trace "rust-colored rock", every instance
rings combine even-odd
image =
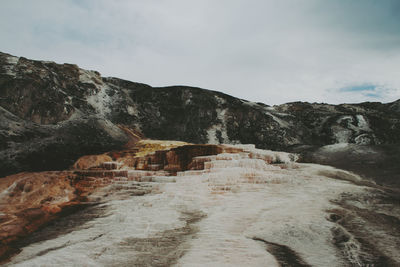
[[[10,244],[15,241],[26,236],[39,228],[51,220],[57,217],[65,206],[80,204],[75,200],[79,197],[76,193],[74,186],[75,175],[71,172],[67,171],[61,172],[49,172],[27,173],[21,173],[0,179],[0,211],[2,215],[0,219],[0,262],[16,252]]]
[[[42,209],[45,213],[52,214],[56,214],[62,211],[61,207],[57,205],[53,204],[53,205],[44,206]]]
[[[112,161],[112,159],[109,155],[103,154],[99,154],[101,155],[87,155],[82,157],[77,160],[73,166],[74,169],[77,169],[84,170],[99,166],[103,163]]]
[[[194,157],[216,155],[222,153],[238,153],[243,151],[242,149],[238,148],[227,147],[222,145],[195,145],[189,144],[173,148],[169,150],[161,150],[141,157],[127,158],[120,159],[128,166],[139,170],[162,170],[174,173],[181,171],[193,169],[204,169],[204,164],[200,162],[196,166],[192,161]]]

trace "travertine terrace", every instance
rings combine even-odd
[[[365,212],[373,213],[376,206],[385,211],[384,204],[376,200],[382,195],[373,183],[365,184],[358,175],[326,166],[296,163],[297,155],[256,149],[251,145],[197,145],[156,141],[143,141],[137,148],[84,157],[76,162],[73,170],[57,173],[28,173],[7,177],[2,184],[2,203],[8,200],[8,208],[28,196],[33,200],[28,208],[3,209],[1,228],[14,226],[14,240],[2,238],[3,257],[14,255],[7,264],[21,266],[49,264],[53,266],[74,266],[83,262],[88,266],[110,265],[127,266],[164,266],[168,265],[187,266],[205,265],[210,266],[277,266],[281,265],[316,266],[339,266],[381,263],[392,265],[400,263],[396,247],[398,235],[387,221],[377,225],[376,220],[365,216]],[[55,184],[48,184],[50,194],[42,196],[37,194],[39,187],[31,181],[50,176],[64,176]],[[60,218],[66,207],[76,207],[85,209]],[[30,220],[30,226],[23,223],[40,212],[42,220]],[[364,225],[363,230],[355,227],[359,223]],[[39,229],[47,222],[53,222],[49,226]],[[364,237],[365,231],[369,232],[369,238]],[[156,150],[149,143],[156,144]]]

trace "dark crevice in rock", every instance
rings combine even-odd
[[[281,266],[286,267],[284,266],[301,267],[310,267],[296,252],[289,247],[287,246],[271,242],[265,240],[254,236],[253,240],[261,242],[265,244],[266,246],[267,251],[273,255]]]
[[[52,251],[53,251],[67,247],[71,245],[76,244],[76,243],[77,242],[73,243],[69,241],[68,242],[59,246],[54,247],[50,248],[44,250],[39,252],[35,255],[32,257],[42,256]],[[97,239],[103,236],[105,234],[100,234],[96,236],[88,239],[87,240],[79,241],[80,242],[92,241]]]

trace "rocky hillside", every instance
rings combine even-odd
[[[85,262],[92,266],[170,266],[216,265],[321,266],[399,266],[400,182],[400,100],[392,103],[369,103],[334,105],[297,102],[274,106],[251,102],[209,90],[181,86],[158,88],[114,78],[103,78],[98,72],[83,70],[74,65],[30,60],[0,53],[0,178],[0,254],[0,264],[32,266],[47,264],[54,266],[78,265]],[[345,170],[304,162],[322,163],[339,167]],[[276,152],[282,150],[299,153]]]
[[[334,105],[296,102],[272,107],[261,103],[255,103],[240,99],[218,92],[197,88],[182,86],[156,88],[146,85],[119,79],[102,77],[98,72],[81,69],[75,65],[32,60],[0,53],[0,177],[17,172],[29,170],[53,170],[68,168],[79,156],[100,153],[115,149],[122,149],[127,142],[143,135],[149,138],[187,141],[194,143],[203,143],[254,144],[259,148],[278,150],[292,150],[342,143],[366,145],[400,144],[400,100],[388,104],[370,103]]]

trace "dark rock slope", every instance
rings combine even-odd
[[[75,65],[31,60],[0,53],[0,177],[21,171],[63,169],[69,166],[81,155],[100,153],[114,149],[120,149],[131,138],[129,129],[143,133],[147,138],[189,141],[193,143],[254,143],[257,147],[278,150],[301,150],[339,143],[351,143],[361,145],[394,145],[400,143],[400,101],[386,104],[378,103],[345,104],[335,105],[295,102],[272,107],[261,103],[255,103],[240,99],[218,92],[197,88],[182,86],[158,88],[115,78],[105,78],[95,71],[84,70]]]

